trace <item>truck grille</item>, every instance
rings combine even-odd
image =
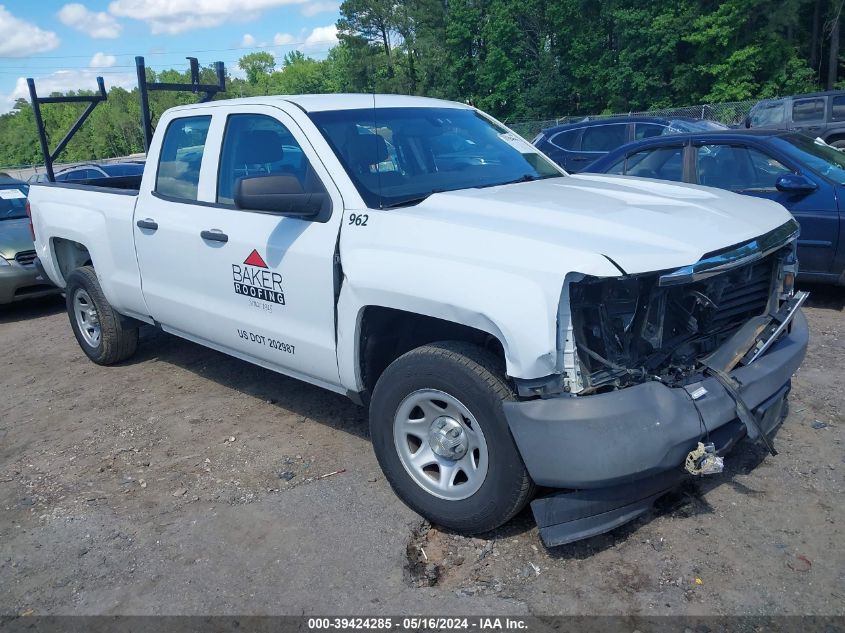
[[[728,283],[723,286],[720,296],[717,301],[717,307],[712,316],[711,326],[715,329],[721,329],[737,323],[743,323],[752,317],[765,313],[771,295],[773,275],[774,257],[769,257],[764,260],[726,274]]]
[[[22,266],[29,267],[33,266],[36,258],[36,251],[32,250],[18,252],[15,256],[15,261]]]
[[[615,278],[587,278],[571,285],[571,301],[575,339],[586,387],[594,390],[621,387],[648,377],[658,376],[667,384],[679,384],[695,374],[700,360],[713,352],[753,317],[765,314],[775,291],[774,282],[780,269],[781,253],[773,253],[762,259],[698,280],[666,286],[659,286],[656,274]]]

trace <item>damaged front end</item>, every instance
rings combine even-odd
[[[645,513],[657,498],[674,488],[687,474],[698,476],[721,471],[723,457],[743,438],[762,441],[774,455],[771,437],[786,415],[791,379],[806,354],[809,336],[806,320],[799,309],[808,294],[793,290],[796,267],[795,249],[798,227],[793,220],[760,238],[704,256],[698,263],[676,270],[608,278],[573,275],[564,287],[559,316],[559,378],[519,385],[524,399],[503,404],[509,427],[532,479],[550,491],[530,504],[545,545],[559,545],[604,532]]]
[[[698,264],[667,273],[651,273],[610,278],[586,277],[572,284],[569,289],[572,330],[579,368],[577,389],[571,389],[580,395],[600,393],[650,381],[658,381],[670,387],[687,385],[701,379],[703,370],[709,367],[728,372],[740,362],[779,313],[782,304],[792,298],[796,263],[795,254],[796,223],[791,221],[772,232],[751,242],[706,255]]]

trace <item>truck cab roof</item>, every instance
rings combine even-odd
[[[242,105],[275,105],[290,103],[307,112],[354,110],[372,108],[377,104],[380,108],[389,107],[395,108],[402,107],[429,107],[467,109],[473,109],[471,106],[457,102],[431,98],[390,94],[347,94],[275,95],[221,100],[175,107],[172,111],[190,111],[223,105],[233,106]]]

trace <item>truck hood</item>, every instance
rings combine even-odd
[[[27,218],[18,219],[4,220],[0,221],[0,256],[9,259],[13,259],[16,253],[23,251],[28,251],[35,250],[29,228],[29,222]]]
[[[547,180],[434,194],[417,206],[403,209],[399,213],[416,216],[421,220],[504,233],[516,239],[556,246],[571,254],[581,252],[607,257],[629,274],[671,269],[697,262],[704,254],[757,237],[789,221],[791,215],[784,207],[771,201],[700,186],[640,178],[591,174],[581,174]]]

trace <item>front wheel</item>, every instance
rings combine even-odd
[[[66,305],[72,329],[81,348],[90,359],[97,364],[108,365],[127,359],[136,352],[138,341],[138,328],[126,322],[123,317],[112,308],[103,293],[93,267],[85,266],[75,270],[68,276],[66,290]]]
[[[533,485],[512,438],[503,412],[502,401],[514,398],[496,357],[479,347],[464,343],[445,342],[431,344],[412,350],[392,363],[380,377],[374,391],[370,409],[370,429],[375,452],[382,469],[397,495],[416,512],[442,526],[467,534],[481,533],[496,528],[510,519],[523,507],[533,493]]]

